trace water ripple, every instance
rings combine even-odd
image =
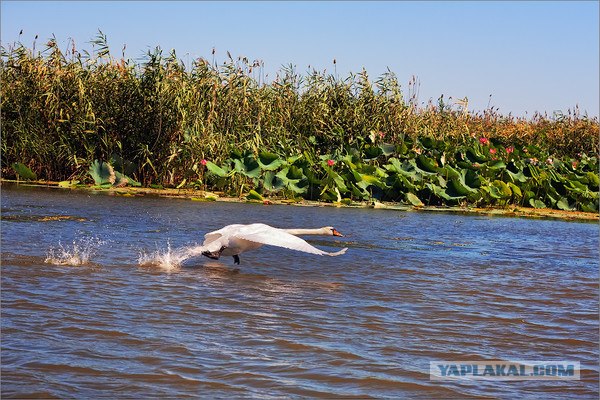
[[[2,398],[85,398],[120,397],[126,398],[189,397],[234,398],[529,398],[598,397],[598,225],[591,224],[438,214],[378,212],[329,208],[253,207],[238,204],[189,202],[151,198],[124,198],[57,192],[40,197],[40,191],[2,189],[3,213],[25,217],[3,218],[1,262]],[[182,257],[186,249],[201,241],[203,233],[230,223],[263,221],[283,227],[314,226],[316,221],[325,221],[350,235],[346,240],[310,240],[321,247],[349,247],[347,255],[327,259],[266,247],[243,258],[241,267],[200,257]],[[429,361],[450,360],[569,360],[582,362],[581,380],[549,382],[448,381],[436,382],[429,379]],[[48,220],[37,215],[79,216]],[[139,264],[140,252],[151,262]]]

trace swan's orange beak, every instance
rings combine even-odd
[[[343,235],[338,231],[336,229],[332,229],[333,235],[333,236],[337,236],[342,237],[345,235]]]

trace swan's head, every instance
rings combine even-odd
[[[343,235],[338,231],[334,228],[330,226],[322,228],[325,234],[335,236],[343,237]]]

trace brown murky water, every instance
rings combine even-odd
[[[598,398],[598,257],[598,224],[390,211],[216,203],[156,198],[127,198],[80,192],[2,186],[1,311],[1,397],[124,398],[173,397],[262,398],[351,397],[372,398],[451,398],[481,396],[500,398]],[[201,242],[203,234],[228,224],[262,222],[281,227],[317,227],[331,224],[348,237],[310,239],[311,244],[329,251],[350,247],[343,257],[321,257],[268,247],[242,255],[242,265],[235,268],[230,257],[218,261],[194,257],[173,269],[139,266],[140,253],[180,248]],[[438,360],[568,360],[581,362],[581,381],[431,381],[428,362]]]

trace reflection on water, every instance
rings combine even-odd
[[[598,224],[368,210],[194,202],[176,199],[111,197],[98,194],[2,186],[1,357],[2,397],[158,397],[261,397],[460,398],[474,396],[534,398],[598,397]],[[229,257],[216,261],[201,257],[183,258],[184,250],[202,242],[203,234],[231,223],[263,222],[283,228],[333,225],[347,236],[343,238],[307,238],[310,243],[326,250],[350,248],[342,257],[322,257],[269,247],[245,254],[239,267]],[[429,361],[444,360],[569,360],[582,362],[581,381],[451,382],[429,380]]]

